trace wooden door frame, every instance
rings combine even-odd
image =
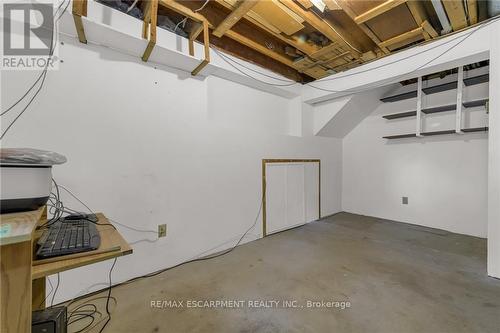
[[[267,213],[266,208],[266,165],[273,163],[319,163],[318,170],[318,190],[319,194],[318,205],[318,219],[321,219],[321,159],[262,159],[262,213],[263,217],[262,220],[262,225],[263,237],[267,237],[266,213]]]

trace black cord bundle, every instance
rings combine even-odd
[[[263,196],[262,196],[257,214],[253,223],[238,240],[235,245],[228,249],[210,256],[200,257],[198,256],[194,258],[176,265],[147,274],[133,278],[117,284],[113,285],[111,275],[116,263],[117,258],[115,258],[109,272],[109,286],[107,289],[107,296],[91,299],[69,312],[68,321],[68,326],[75,323],[88,318],[91,322],[77,332],[84,332],[89,331],[101,323],[104,319],[100,320],[94,324],[96,315],[102,316],[94,303],[89,303],[90,301],[102,298],[106,298],[106,310],[107,318],[99,333],[103,332],[105,328],[111,320],[111,312],[109,306],[110,300],[114,300],[117,305],[117,300],[111,296],[112,288],[122,285],[128,284],[141,279],[153,277],[172,269],[190,263],[214,259],[225,255],[233,251],[243,240],[248,233],[254,228],[257,223],[263,207]],[[55,181],[57,194],[60,187],[64,190],[89,210],[90,213],[95,214],[88,206],[66,187],[59,185]],[[68,303],[68,308],[75,302],[85,299],[95,294],[102,292],[104,290],[100,290],[83,296],[75,298]],[[146,232],[157,233],[156,231],[133,228],[110,219],[112,221],[127,228],[137,232]],[[87,306],[91,306],[92,310],[81,311],[80,308]],[[75,210],[66,208],[66,210],[77,212]],[[58,278],[58,286],[59,284],[59,276]],[[53,302],[55,292],[52,299]],[[57,286],[55,291],[57,293]]]

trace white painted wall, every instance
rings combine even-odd
[[[500,278],[500,111],[500,45],[498,42],[498,35],[491,35],[490,66],[490,85],[489,89],[490,99],[490,112],[489,123],[490,127],[489,136],[488,159],[488,246],[487,250],[488,256],[488,262],[487,267],[489,276]]]
[[[416,110],[416,100],[412,99],[393,103],[385,103],[380,106],[343,139],[343,186],[342,207],[344,211],[432,227],[475,236],[487,237],[488,134],[473,134],[442,136],[396,140],[385,140],[383,136],[396,134],[415,133],[415,117],[392,120],[383,120],[382,115],[412,110]],[[455,128],[455,112],[447,112],[439,114],[424,116],[423,131],[435,131]],[[488,119],[484,108],[474,108],[463,112],[463,127],[476,127],[487,126]],[[423,108],[456,103],[456,91],[449,91],[423,97]],[[488,84],[482,84],[464,89],[464,101],[488,98]],[[402,205],[402,196],[409,196],[409,205]],[[439,79],[428,84],[438,84]]]
[[[322,216],[340,211],[341,163],[341,143],[338,139],[288,136],[288,116],[297,112],[288,110],[298,103],[216,78],[206,80],[191,77],[188,73],[144,63],[138,58],[121,54],[104,47],[80,44],[66,37],[60,51],[62,62],[59,71],[49,72],[44,88],[31,107],[20,119],[1,144],[6,147],[33,147],[55,151],[67,156],[68,163],[54,168],[55,179],[69,188],[91,207],[122,223],[138,228],[156,230],[157,224],[167,223],[167,237],[154,242],[155,235],[139,233],[118,227],[128,241],[134,244],[134,254],[118,260],[112,279],[116,282],[174,265],[205,252],[205,254],[230,247],[255,220],[261,199],[261,158],[320,158],[322,162]],[[106,286],[110,261],[62,273],[56,302]],[[2,72],[2,111],[19,97],[33,81],[36,72]],[[261,218],[245,241],[261,237]],[[63,195],[64,201],[72,208],[82,208],[67,195]],[[2,119],[2,131],[11,118]]]

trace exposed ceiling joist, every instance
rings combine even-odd
[[[367,11],[362,14],[355,17],[354,19],[355,23],[360,24],[365,22],[390,10],[402,4],[403,4],[408,0],[388,0],[383,3]]]
[[[468,11],[469,21],[471,25],[476,24],[478,21],[478,13],[477,0],[467,0],[467,5]]]
[[[432,26],[427,20],[424,20],[421,24],[421,26],[424,30],[431,38],[435,38],[439,36],[438,34]]]
[[[281,2],[297,14],[302,17],[305,21],[332,41],[336,42],[340,44],[353,51],[353,56],[359,58],[360,54],[362,53],[361,49],[362,49],[358,42],[341,33],[344,29],[333,22],[328,23],[328,22],[316,16],[313,12],[304,10],[296,3],[292,0],[281,0]]]
[[[378,45],[381,47],[389,47],[406,41],[411,40],[416,37],[424,35],[423,34],[424,30],[421,26],[417,28],[412,30],[382,42]]]
[[[329,11],[342,10],[342,9],[336,1],[337,0],[323,0],[323,1],[326,5],[326,6]]]
[[[224,35],[258,52],[283,64],[295,70],[294,63],[290,58],[265,46],[257,42],[243,34],[232,29],[227,31]],[[186,16],[199,21],[207,21],[208,26],[210,29],[214,29],[215,16],[215,12],[212,12],[211,18],[203,15],[208,8],[205,8],[203,11],[195,12],[190,8],[174,0],[159,0],[160,5],[170,8]]]
[[[313,7],[313,3],[309,0],[298,0],[296,1],[300,3],[300,5],[301,5],[306,9],[311,9],[309,8]]]
[[[251,8],[255,6],[257,2],[252,0],[241,0],[237,5],[236,9],[233,10],[230,15],[228,15],[224,21],[220,23],[218,27],[213,31],[213,35],[217,37],[221,37],[224,33],[232,28]]]
[[[257,63],[268,68],[276,68],[277,72],[302,81],[327,75],[333,70],[338,71],[349,69],[393,51],[424,40],[429,40],[440,35],[435,29],[442,16],[449,17],[455,31],[479,19],[477,0],[433,0],[432,3],[439,1],[441,13],[432,8],[429,1],[425,2],[417,0],[380,0],[376,1],[330,0],[323,0],[324,6],[313,0],[212,0],[208,3],[203,0],[158,0],[162,8],[169,8],[199,22],[205,20],[207,25],[212,31],[212,44],[246,60],[258,59]],[[189,38],[189,53],[194,53],[194,39],[200,40],[201,24],[191,23],[183,30]],[[178,22],[183,18],[173,15],[173,21]],[[150,13],[145,11],[145,21],[149,20]],[[229,43],[230,47],[226,48],[224,43]],[[166,10],[167,15],[174,14]]]
[[[364,33],[377,45],[379,45],[382,41],[363,23],[359,24],[359,26]],[[345,1],[346,0],[336,0],[337,3],[348,16],[354,21],[356,17],[356,15]],[[383,52],[387,54],[391,52],[387,49],[387,48],[379,46],[382,51]]]
[[[268,27],[270,24],[256,14],[250,11],[245,17],[249,21],[284,42],[302,52],[307,55],[309,55],[317,51],[320,47],[301,41],[297,36],[286,36],[281,34],[279,30],[276,33],[276,28],[273,29]],[[214,0],[219,4],[231,10],[234,8],[223,0]]]
[[[442,2],[453,29],[455,31],[459,30],[467,26],[467,19],[464,8],[463,4],[463,0],[443,0]]]

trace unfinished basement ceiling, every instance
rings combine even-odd
[[[468,27],[496,14],[490,1],[467,0],[422,0],[418,1],[392,0],[371,0],[367,1],[347,0],[212,0],[207,1],[158,0],[158,26],[172,31],[185,37],[189,36],[198,27],[173,8],[179,8],[203,16],[208,22],[210,29],[210,45],[244,60],[254,63],[298,82],[309,82],[331,74],[347,70],[396,51],[413,46]],[[132,4],[132,0],[119,1],[100,0],[122,11]],[[135,13],[128,13],[140,18],[149,1],[138,1]],[[203,41],[203,34],[199,34],[198,40]]]

